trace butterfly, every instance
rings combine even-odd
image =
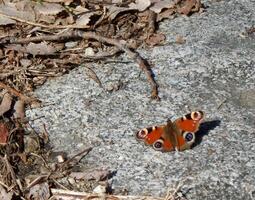
[[[184,115],[183,117],[179,118],[174,121],[168,120],[166,125],[157,126],[153,126],[148,128],[145,128],[139,131],[135,134],[137,140],[142,141],[147,145],[151,145],[155,150],[164,152],[167,151],[171,151],[175,150],[182,151],[186,149],[190,149],[192,145],[195,141],[195,133],[198,131],[200,124],[204,117],[204,113],[201,111],[197,111]]]

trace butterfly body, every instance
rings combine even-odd
[[[168,120],[166,125],[149,127],[150,128],[145,128],[141,130],[136,133],[136,138],[144,142],[145,144],[153,146],[154,149],[158,151],[169,151],[178,150],[180,151],[191,148],[192,145],[195,141],[195,132],[197,132],[201,122],[204,117],[204,113],[201,111],[196,111],[188,114],[174,121]]]

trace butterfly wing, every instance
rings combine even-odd
[[[152,126],[154,127],[145,128],[141,130],[136,133],[136,139],[140,141],[143,141],[145,144],[150,145],[156,150],[159,151],[171,151],[173,148],[172,142],[168,140],[166,130],[166,126]]]
[[[194,111],[196,112],[192,112],[174,121],[175,133],[177,134],[178,142],[177,148],[180,150],[184,150],[190,148],[191,146],[195,141],[195,132],[197,132],[200,124],[204,117],[204,113],[201,111]]]
[[[153,148],[158,151],[171,151],[176,149],[181,150],[189,149],[195,140],[195,133],[198,129],[202,119],[204,115],[202,111],[197,111],[188,114],[178,119],[173,122],[169,120],[166,125],[160,126],[155,126],[143,129],[137,132],[136,135],[137,140],[143,141],[146,145],[152,145]]]

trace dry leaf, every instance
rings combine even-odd
[[[176,43],[179,44],[184,44],[186,42],[185,38],[181,37],[183,36],[178,35],[176,38]]]
[[[164,0],[154,0],[152,2],[153,4],[150,8],[150,10],[154,11],[155,13],[159,13],[163,10],[162,9],[166,8],[170,9],[168,8],[173,8],[175,7],[175,3],[174,1]]]
[[[9,50],[13,50],[19,52],[25,52],[26,49],[21,45],[19,44],[10,44],[12,45],[8,45],[5,47]]]
[[[14,106],[14,118],[18,118],[19,119],[24,120],[25,116],[25,105],[24,101],[20,100],[16,101],[16,102]]]
[[[113,6],[106,6],[106,7],[108,10],[108,14],[107,14],[109,19],[112,20],[114,20],[116,16],[122,12],[134,10],[137,10],[132,8],[128,8]]]
[[[161,12],[157,15],[157,20],[156,21],[158,22],[162,20],[163,19],[167,18],[168,19],[172,17],[173,19],[174,17],[175,12],[176,12],[174,8],[170,8],[168,9],[167,9]]]
[[[190,14],[192,12],[200,11],[198,10],[201,8],[201,4],[200,0],[184,0],[180,2],[180,7],[177,9],[178,13],[186,15]]]
[[[7,200],[12,200],[13,194],[13,192],[11,191],[7,192],[3,186],[1,184],[0,186],[0,199]]]
[[[93,193],[99,194],[102,195],[106,193],[107,191],[108,184],[107,186],[107,184],[101,185],[101,184],[97,186],[93,189]]]
[[[45,183],[37,184],[31,187],[27,196],[28,199],[43,200],[45,200],[49,199],[50,195],[50,193],[49,186],[47,182],[43,182]]]
[[[37,43],[33,43],[31,42],[27,45],[26,49],[27,53],[29,53],[33,55],[33,56],[38,55],[51,55],[55,53],[56,51],[56,49],[52,46],[48,44],[45,42]]]
[[[9,132],[8,128],[6,124],[2,122],[0,122],[0,145],[6,145],[8,141]],[[0,199],[2,199],[1,197]]]
[[[11,16],[17,17],[22,19],[24,20],[31,21],[35,22],[36,17],[34,12],[31,12],[31,10],[25,11],[27,10],[18,10],[15,3],[5,2],[7,3],[1,4],[0,5],[0,12],[6,15]]]
[[[96,12],[91,12],[84,14],[79,17],[76,21],[76,24],[80,26],[84,26],[86,28],[88,24],[90,21],[90,17],[98,13]]]
[[[65,5],[69,5],[75,0],[44,0],[45,2],[54,3],[64,3]]]
[[[147,9],[151,4],[151,1],[149,0],[136,0],[135,3],[130,3],[129,6],[131,9],[136,9],[142,12],[143,11]]]
[[[164,34],[162,33],[153,33],[155,34],[151,34],[146,40],[146,43],[151,46],[154,46],[160,44],[164,41],[165,41],[166,38]]]
[[[121,4],[122,2],[122,0],[112,0],[112,3],[115,4]]]
[[[31,65],[32,63],[32,61],[28,59],[20,59],[20,63],[22,66],[23,67],[27,67]]]
[[[98,83],[98,85],[102,88],[103,87],[101,82],[97,75],[92,68],[91,68],[87,66],[85,66],[87,76],[92,79],[97,83]]]
[[[0,15],[0,25],[4,25],[15,24],[16,22],[16,21],[4,16]]]
[[[9,110],[11,109],[12,99],[11,95],[4,90],[0,95],[1,98],[2,96],[2,100],[0,106],[0,116],[1,116]]]
[[[46,15],[55,15],[63,11],[64,9],[65,11],[64,7],[59,4],[53,3],[49,3],[41,2],[36,4],[35,9],[39,14]]]
[[[94,49],[91,47],[89,47],[85,49],[85,54],[84,52],[85,56],[85,57],[94,56],[95,54]]]
[[[76,15],[90,11],[88,9],[79,5],[80,6],[78,6],[73,9],[73,13]]]
[[[102,170],[96,170],[92,169],[94,170],[90,170],[83,172],[73,172],[70,174],[70,178],[71,177],[77,180],[81,180],[82,179],[86,181],[93,180],[100,181],[104,180],[110,175],[110,171],[108,170],[100,169]]]

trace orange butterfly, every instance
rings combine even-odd
[[[196,111],[188,114],[178,119],[173,122],[169,120],[166,125],[149,127],[150,128],[145,128],[141,130],[136,133],[136,138],[141,141],[148,145],[152,145],[153,148],[158,151],[169,151],[178,150],[180,151],[191,148],[192,145],[195,141],[195,132],[197,132],[200,124],[204,117],[204,113],[201,111]]]

